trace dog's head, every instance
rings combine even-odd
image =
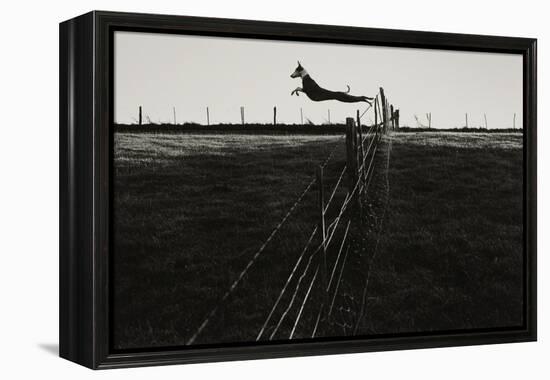
[[[298,65],[294,72],[290,75],[291,78],[304,77],[306,73],[305,69],[303,68],[299,61],[298,60]]]

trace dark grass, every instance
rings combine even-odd
[[[115,136],[114,260],[115,288],[114,300],[115,348],[181,345],[187,341],[285,214],[313,178],[314,170],[336,146],[335,156],[325,170],[327,188],[343,166],[344,142],[341,136],[275,136],[160,134],[119,134]],[[317,222],[317,195],[313,190],[307,196],[230,297],[195,343],[210,343],[254,340],[302,247]],[[340,193],[336,200],[343,200]]]
[[[115,124],[115,129],[117,132],[130,133],[213,133],[266,134],[315,134],[340,135],[345,133],[345,124],[283,124],[261,123],[254,123],[238,124],[224,123],[205,125],[194,123],[173,124],[167,123],[149,123],[140,125],[136,124]]]
[[[355,324],[360,321],[358,335],[505,326],[521,323],[521,134],[485,134],[439,133],[394,134],[389,175],[386,179],[387,141],[381,144],[369,193],[363,200],[363,224],[352,225],[353,241],[330,323],[320,330],[322,336],[351,335]],[[336,154],[325,170],[327,194],[344,164],[344,142],[340,136],[280,136],[236,134],[170,134],[116,133],[115,138],[115,245],[114,344],[117,349],[185,344],[251,258],[312,178],[314,170],[336,146]],[[318,220],[316,192],[312,191],[231,295],[198,338],[196,344],[253,341],[277,297],[305,241]],[[315,291],[294,337],[309,338],[321,302],[327,302]],[[304,283],[292,312],[294,316],[314,273],[311,269],[304,278]],[[294,318],[287,319],[274,339],[287,339]],[[344,196],[340,191],[327,218],[333,218]],[[335,260],[335,247],[329,249],[329,268]],[[389,204],[386,217],[382,218],[385,205]],[[368,277],[368,293],[362,293]],[[337,233],[343,235],[344,222]],[[274,331],[272,323],[265,332]],[[377,239],[379,244],[373,261]]]
[[[346,125],[342,123],[322,124],[294,124],[250,123],[243,124],[227,123],[221,123],[206,125],[195,123],[183,123],[179,124],[167,123],[147,123],[142,125],[136,124],[114,124],[116,132],[134,133],[216,133],[287,134],[340,134],[345,133]],[[423,132],[440,132],[445,133],[449,132],[472,133],[494,134],[509,133],[522,134],[522,129],[506,128],[493,129],[477,128],[439,128],[435,129],[427,128],[415,128],[404,126],[399,128],[399,132],[410,132],[414,133]]]
[[[467,127],[444,128],[423,128],[403,126],[399,128],[399,132],[410,132],[414,133],[423,132],[438,132],[445,133],[449,132],[472,133],[495,134],[509,133],[513,133],[521,135],[523,132],[523,128],[507,128],[489,129],[482,127],[473,127],[465,128]]]
[[[522,326],[522,163],[521,134],[485,134],[471,135],[434,133],[428,134],[393,134],[389,180],[389,203],[380,239],[377,256],[371,268],[372,274],[368,290],[367,314],[360,330],[365,334],[382,334],[391,333]]]

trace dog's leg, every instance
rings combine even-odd
[[[298,96],[299,96],[299,92],[303,92],[303,88],[299,87],[296,88],[296,89],[291,92],[291,96],[295,94]]]

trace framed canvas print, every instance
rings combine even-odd
[[[104,368],[496,343],[533,341],[536,335],[536,39],[470,35],[94,11],[60,24],[60,356],[91,368]]]

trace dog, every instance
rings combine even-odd
[[[302,87],[298,87],[291,92],[291,96],[295,94],[295,95],[299,96],[299,92],[305,93],[311,100],[316,101],[334,100],[348,103],[365,102],[371,105],[374,98],[365,96],[355,96],[349,94],[350,88],[348,84],[347,88],[347,92],[330,91],[319,86],[311,77],[298,61],[298,66],[290,76],[292,78],[300,77],[302,80]]]

